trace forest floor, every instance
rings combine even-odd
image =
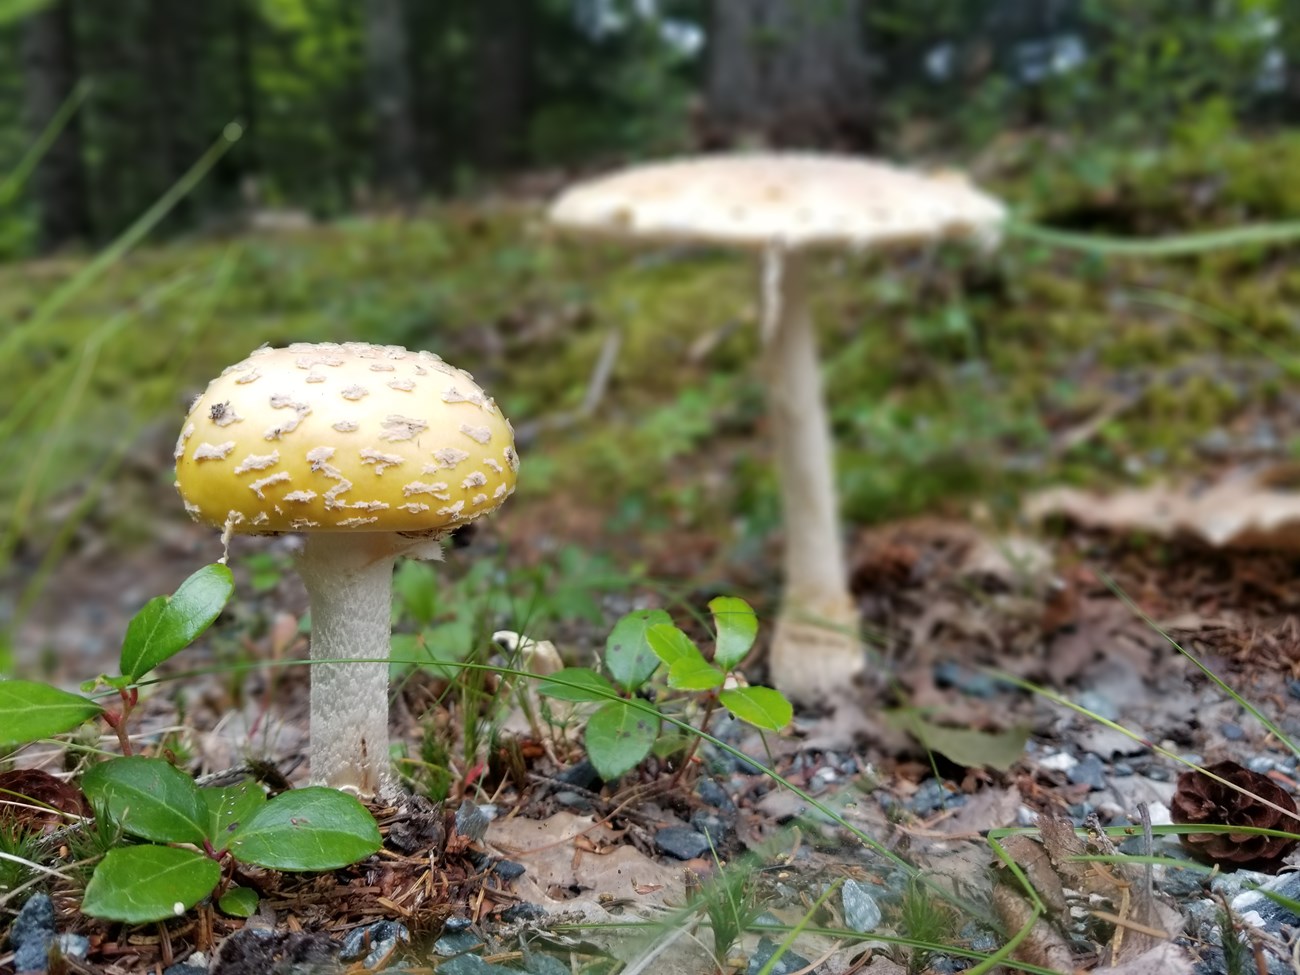
[[[1014,241],[994,262],[952,254],[830,261],[818,301],[841,464],[852,575],[872,663],[851,707],[798,716],[786,734],[766,740],[715,718],[709,728],[750,762],[706,745],[684,771],[670,755],[606,784],[583,759],[580,731],[491,733],[518,719],[426,670],[402,672],[392,716],[415,795],[449,793],[445,807],[418,798],[377,812],[387,842],[381,856],[324,877],[253,873],[260,911],[244,922],[204,905],[177,921],[131,928],[80,916],[76,889],[54,885],[71,971],[271,972],[392,967],[452,973],[710,971],[940,973],[972,969],[1023,927],[1020,961],[1041,970],[1147,972],[1290,971],[1299,918],[1248,889],[1259,882],[1300,902],[1299,874],[1200,869],[1164,829],[1186,764],[1234,761],[1293,792],[1300,735],[1300,628],[1291,462],[1300,439],[1300,402],[1285,349],[1300,326],[1300,278],[1283,247],[1165,262],[1070,260]],[[19,416],[0,481],[13,546],[4,586],[18,672],[71,684],[110,668],[130,614],[219,553],[212,534],[184,522],[170,493],[169,449],[188,392],[259,343],[351,337],[429,347],[473,371],[516,421],[524,462],[518,497],[434,572],[409,579],[436,591],[431,611],[398,599],[395,630],[448,644],[502,628],[553,641],[570,662],[589,663],[623,612],[664,605],[683,626],[717,593],[743,595],[768,622],[779,601],[779,547],[746,267],[712,255],[572,248],[545,234],[533,208],[514,202],[450,207],[413,221],[373,220],[290,233],[179,243],[131,258],[0,365],[0,415]],[[249,765],[272,781],[302,781],[307,668],[244,669],[246,663],[303,656],[305,597],[293,574],[289,540],[238,541],[235,597],[219,624],[148,694],[139,732],[150,749],[200,776]],[[81,265],[71,260],[0,269],[0,306],[19,323]],[[1272,211],[1231,184],[1139,173],[1143,182],[1201,187],[1194,209],[1226,221]],[[1101,190],[1081,189],[1055,216],[1109,229],[1139,177],[1122,174]],[[618,334],[608,388],[593,390],[594,365]],[[1043,917],[1011,868],[998,866],[998,847],[1028,875]],[[62,765],[60,752],[25,751],[18,763]],[[1053,817],[1092,831],[1077,850]],[[1260,149],[1255,194],[1281,149]],[[1081,866],[1073,854],[1114,852],[1127,859]],[[1124,215],[1134,230],[1164,229],[1160,218]],[[1259,712],[1255,714],[1171,642],[1175,641]],[[0,892],[0,931],[20,905]],[[116,313],[129,318],[111,344],[103,329]],[[761,683],[765,625],[749,678]],[[767,766],[815,802],[770,778]]]

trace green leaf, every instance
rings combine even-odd
[[[259,784],[250,780],[225,788],[209,787],[199,789],[208,811],[208,838],[216,852],[225,851],[230,837],[240,825],[266,804],[266,795]]]
[[[721,691],[719,701],[736,717],[753,725],[766,730],[779,731],[791,722],[794,713],[791,704],[779,691],[766,687],[743,687]]]
[[[926,748],[941,754],[956,764],[966,767],[986,766],[1001,771],[1007,771],[1022,756],[1030,731],[1028,727],[1015,727],[1002,732],[992,733],[965,728],[957,728],[932,724],[919,711],[899,709],[885,712],[884,716],[887,723],[912,735]]]
[[[713,615],[717,636],[714,655],[715,663],[725,670],[733,670],[749,652],[756,638],[758,623],[756,614],[746,601],[737,597],[719,596],[710,601],[708,605]]]
[[[120,664],[123,675],[137,681],[155,667],[186,647],[208,627],[222,610],[233,591],[233,577],[229,567],[219,564],[211,564],[200,569],[186,579],[171,597],[161,596],[153,599],[130,621],[122,647]]]
[[[703,662],[703,655],[686,634],[673,624],[669,623],[651,626],[646,632],[646,639],[652,651],[666,665],[671,667],[680,660],[693,657]]]
[[[308,787],[284,793],[267,803],[233,834],[228,848],[239,862],[286,871],[319,871],[335,869],[354,863],[376,852],[383,843],[375,819],[358,800],[339,791],[323,787]]]
[[[649,628],[656,625],[671,624],[671,618],[665,611],[656,609],[635,611],[625,615],[614,626],[607,639],[604,661],[606,670],[626,691],[634,691],[650,678],[659,665],[659,661],[647,642],[646,633]]]
[[[36,682],[0,679],[0,749],[66,732],[101,713],[100,706],[87,698]]]
[[[613,781],[637,766],[651,750],[658,736],[660,725],[658,717],[622,701],[610,701],[594,712],[588,721],[584,739],[589,759],[604,780]]]
[[[694,656],[687,656],[680,659],[669,668],[668,677],[668,684],[671,688],[694,691],[710,690],[722,686],[725,681],[725,676],[720,670],[709,663],[698,653]]]
[[[576,667],[566,667],[540,682],[537,688],[537,694],[561,700],[580,702],[602,702],[618,697],[618,693],[612,684],[604,677],[588,668]]]
[[[128,834],[152,841],[201,844],[208,834],[209,813],[206,803],[191,778],[161,759],[136,756],[112,759],[91,767],[82,778],[81,788],[96,808],[106,808],[111,818]]]
[[[85,914],[102,919],[132,923],[143,923],[181,916],[211,892],[221,878],[221,868],[215,861],[196,851],[152,845],[117,847],[109,851],[98,865],[86,889],[81,908]]]
[[[235,886],[226,891],[218,900],[217,905],[222,912],[232,917],[249,918],[256,912],[259,900],[257,892],[248,888]]]

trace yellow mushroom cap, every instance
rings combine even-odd
[[[193,404],[175,447],[177,486],[188,512],[198,521],[240,532],[320,531],[439,532],[450,530],[497,508],[514,491],[518,461],[508,420],[468,373],[450,366],[433,353],[359,343],[323,343],[259,349],[221,374]]]

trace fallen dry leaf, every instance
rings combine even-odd
[[[515,883],[517,892],[527,900],[553,906],[575,896],[608,894],[618,898],[633,898],[638,905],[657,906],[669,898],[680,901],[685,884],[682,869],[661,865],[627,844],[610,847],[617,834],[592,818],[561,811],[542,821],[516,818],[491,822],[485,842],[527,869]],[[585,850],[589,848],[601,848],[600,855]]]
[[[1170,942],[1163,942],[1137,956],[1124,961],[1113,967],[1097,969],[1107,975],[1190,975],[1193,971],[1193,961],[1184,949]]]
[[[1294,478],[1295,470],[1285,466],[1258,472],[1241,472],[1207,488],[1160,484],[1103,495],[1071,488],[1056,488],[1037,493],[1026,502],[1026,514],[1035,521],[1061,516],[1083,527],[1114,532],[1139,532],[1164,538],[1187,537],[1216,548],[1263,549],[1292,552],[1300,551],[1300,492],[1284,486]]]

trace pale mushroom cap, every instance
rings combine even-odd
[[[468,373],[451,366],[432,353],[358,343],[322,343],[258,349],[243,361],[227,368],[193,404],[175,447],[177,485],[188,512],[199,521],[238,532],[321,531],[348,530],[439,533],[495,510],[514,490],[518,461],[508,420]]]
[[[852,247],[911,243],[953,236],[995,237],[1006,212],[1001,203],[972,186],[961,174],[952,171],[930,174],[854,157],[799,153],[767,153],[706,156],[635,167],[573,186],[559,196],[548,211],[551,221],[566,229],[615,237],[674,242],[696,242],[755,248],[777,245],[793,249],[831,246]]]

